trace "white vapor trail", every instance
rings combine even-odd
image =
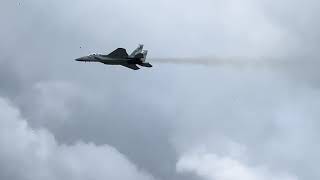
[[[180,64],[185,65],[189,64],[210,66],[226,66],[247,67],[288,67],[293,66],[295,67],[300,66],[303,64],[308,65],[306,64],[314,63],[314,62],[307,60],[309,61],[295,60],[287,60],[260,58],[252,59],[254,58],[228,58],[206,57],[200,57],[198,58],[152,58],[151,57],[150,62],[158,63],[175,64]]]

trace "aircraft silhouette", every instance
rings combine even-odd
[[[152,67],[151,63],[145,62],[148,51],[146,50],[142,50],[144,45],[140,44],[129,56],[128,54],[124,48],[119,48],[107,55],[99,54],[93,54],[79,58],[75,59],[76,61],[89,62],[98,62],[103,63],[109,65],[120,65],[131,69],[136,70],[140,69],[137,65],[145,67]]]

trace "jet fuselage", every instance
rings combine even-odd
[[[111,65],[115,65],[132,64],[141,64],[143,63],[140,59],[127,57],[128,58],[119,58],[109,57],[106,55],[95,54],[93,55],[86,56],[76,59],[76,61],[89,62],[98,62]]]

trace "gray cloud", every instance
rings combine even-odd
[[[248,0],[239,2],[234,0],[224,1],[148,1],[102,1],[97,0],[89,2],[81,1],[76,2],[66,1],[21,1],[20,5],[14,1],[5,1],[1,6],[0,19],[5,25],[0,30],[0,51],[2,56],[0,60],[0,94],[11,100],[15,107],[19,109],[27,124],[33,129],[44,129],[54,140],[57,150],[62,148],[64,143],[70,153],[81,151],[77,156],[96,154],[103,160],[104,152],[114,147],[118,150],[106,156],[127,158],[131,161],[123,160],[128,164],[135,164],[160,179],[194,179],[215,177],[215,173],[205,176],[201,175],[202,170],[220,164],[222,158],[231,158],[250,174],[256,175],[256,167],[264,166],[263,177],[281,177],[281,173],[287,173],[289,177],[300,179],[320,179],[316,167],[318,147],[317,142],[319,124],[317,123],[318,91],[319,83],[317,53],[318,24],[314,20],[320,15],[312,8],[317,6],[317,1],[297,2],[258,1]],[[185,65],[157,64],[151,69],[134,72],[118,67],[111,67],[98,64],[82,64],[74,62],[73,59],[91,52],[108,52],[117,47],[134,48],[137,43],[145,43],[149,50],[151,59],[171,57],[217,57],[222,60],[232,57],[241,57],[250,63],[255,60],[289,62],[281,67],[231,66],[227,65],[206,67],[193,64]],[[234,142],[246,148],[247,152],[236,157],[230,151],[229,142]],[[198,158],[196,162],[201,165],[187,169],[183,161]],[[189,151],[205,146],[206,152],[195,156],[189,155]],[[0,171],[12,176],[12,167],[4,164]],[[15,173],[15,178],[35,177],[24,172]],[[206,155],[217,157],[218,161],[202,161]],[[81,166],[88,161],[95,161],[89,158],[77,163]],[[29,160],[20,156],[15,158],[19,162]],[[4,129],[8,129],[9,122],[3,121]],[[112,173],[107,173],[97,177],[105,178]],[[75,173],[66,169],[64,173],[68,175]],[[47,166],[53,175],[59,174]],[[14,134],[8,134],[9,138],[14,141]],[[52,156],[60,157],[55,152]],[[7,162],[15,162],[12,158]],[[78,141],[84,142],[78,145]]]
[[[101,146],[97,146],[92,143],[88,144],[80,142],[70,146],[58,144],[52,134],[44,129],[34,130],[29,127],[27,121],[21,118],[18,110],[13,107],[7,102],[1,98],[0,101],[0,107],[1,111],[0,115],[1,123],[0,145],[1,173],[0,177],[4,179],[66,179],[102,179],[106,178],[117,179],[139,179],[150,180],[154,178],[140,170],[115,149],[107,145]]]
[[[211,82],[193,81],[193,86],[185,90],[185,98],[177,95],[184,106],[178,106],[182,107],[180,115],[176,120],[177,124],[176,134],[172,140],[177,147],[179,154],[183,154],[195,148],[203,146],[207,147],[209,154],[216,154],[223,157],[232,157],[228,151],[230,149],[228,143],[230,140],[246,147],[249,155],[245,160],[241,155],[240,160],[249,164],[266,166],[277,171],[286,171],[291,174],[296,175],[300,179],[316,179],[318,176],[316,170],[310,168],[310,164],[318,157],[314,154],[309,157],[306,156],[311,148],[316,151],[319,147],[314,143],[313,137],[318,135],[316,128],[319,124],[317,122],[318,113],[315,109],[319,101],[315,95],[319,91],[297,83],[280,74],[268,71],[263,72],[235,69],[215,68],[214,71],[181,77],[180,83],[184,84],[191,78],[200,80],[211,74]],[[216,85],[204,90],[202,89],[210,87],[205,84],[210,82]],[[202,92],[196,96],[196,92]]]

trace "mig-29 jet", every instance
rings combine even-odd
[[[79,58],[75,59],[76,61],[89,62],[98,62],[103,63],[109,65],[121,65],[128,68],[135,70],[141,69],[137,66],[137,65],[145,67],[152,67],[151,63],[145,62],[148,51],[146,50],[142,50],[144,45],[140,44],[129,56],[124,48],[119,48],[107,55],[99,54],[93,54]]]

